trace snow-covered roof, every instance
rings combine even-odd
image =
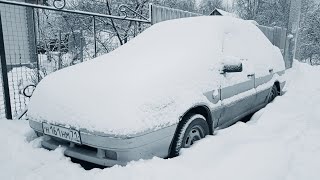
[[[228,16],[232,17],[239,18],[239,16],[233,13],[228,12],[217,8],[216,8],[209,14],[212,15],[217,15]]]

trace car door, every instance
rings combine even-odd
[[[219,121],[219,126],[222,127],[227,126],[231,124],[238,119],[243,116],[252,109],[256,96],[254,82],[255,84],[255,74],[248,67],[248,63],[244,60],[242,60],[243,68],[243,72],[229,73],[222,74],[221,87],[221,100],[224,110],[221,117]]]
[[[266,70],[264,70],[269,72],[262,75],[257,74],[255,78],[255,85],[257,96],[256,101],[254,106],[257,107],[264,105],[267,103],[267,100],[272,87],[273,83],[268,83],[272,80],[274,73],[274,72],[273,68],[266,68]]]

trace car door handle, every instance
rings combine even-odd
[[[273,73],[273,68],[271,69],[269,69],[269,73]]]
[[[254,74],[248,74],[247,77],[250,78],[254,77],[256,75]]]

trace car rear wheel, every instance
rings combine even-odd
[[[273,85],[273,86],[269,95],[268,103],[272,102],[278,95],[279,94],[277,89],[276,85]]]
[[[203,138],[207,135],[209,134],[209,128],[207,123],[205,117],[199,114],[193,114],[182,120],[178,125],[177,129],[176,134],[172,142],[170,157],[174,157],[179,155],[180,150],[183,148],[188,148],[192,146],[195,142]]]

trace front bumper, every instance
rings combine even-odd
[[[116,137],[97,132],[93,133],[85,130],[80,129],[80,133],[82,144],[77,144],[64,140],[46,135],[44,135],[44,139],[41,144],[44,148],[52,150],[57,148],[59,146],[63,146],[66,148],[64,154],[71,157],[104,166],[122,165],[126,165],[128,162],[141,159],[150,159],[155,156],[162,158],[168,157],[171,142],[176,129],[176,124],[162,129],[145,134],[129,137]],[[30,127],[34,129],[38,133],[43,133],[42,125],[43,124],[35,121],[29,120]]]

